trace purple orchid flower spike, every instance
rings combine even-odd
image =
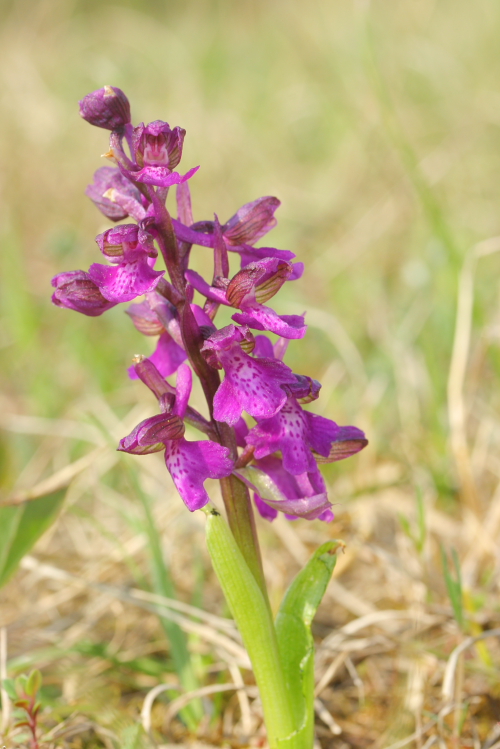
[[[106,266],[95,263],[90,267],[89,272],[90,277],[99,288],[105,298],[116,303],[130,301],[143,294],[152,290],[158,285],[160,278],[164,275],[164,271],[153,271],[156,252],[151,235],[139,226],[126,224],[108,230],[95,239],[103,253],[114,266]]]
[[[286,395],[281,386],[294,382],[294,376],[290,369],[281,362],[271,359],[250,357],[241,347],[253,346],[253,337],[248,328],[229,325],[213,333],[205,342],[201,350],[210,365],[225,370],[225,377],[214,396],[214,418],[232,425],[236,424],[244,410],[256,418],[268,418],[275,415],[282,407],[286,400]]]
[[[126,437],[121,440],[118,450],[138,455],[165,450],[165,462],[179,493],[189,510],[194,511],[206,505],[210,501],[204,486],[205,479],[218,479],[226,477],[232,473],[234,466],[229,449],[209,440],[191,442],[184,438],[184,422],[192,385],[192,372],[187,364],[181,364],[178,370],[174,404],[172,408],[170,398],[160,395],[160,405],[168,411],[143,421]],[[155,377],[160,377],[158,372]]]
[[[95,126],[110,130],[121,130],[131,121],[130,106],[128,99],[122,90],[116,87],[108,86],[103,87],[87,95],[79,102],[80,108],[80,114],[86,121]]]
[[[59,274],[52,279],[52,285],[56,290],[52,297],[52,302],[57,306],[75,310],[87,316],[94,317],[99,316],[104,312],[116,306],[116,302],[110,301],[103,296],[99,288],[85,271],[77,270]]]
[[[257,461],[252,467],[236,469],[236,473],[254,492],[254,499],[259,513],[266,519],[273,521],[277,516],[278,512],[283,512],[288,519],[295,519],[302,518],[310,520],[317,519],[328,521],[332,520],[331,504],[328,499],[326,486],[323,477],[315,464],[313,470],[297,475],[293,475],[284,469],[282,460],[275,456],[269,456]]]
[[[119,221],[129,216],[141,221],[147,213],[142,203],[141,194],[132,182],[124,176],[118,168],[107,166],[103,166],[94,173],[94,182],[86,188],[85,193],[94,203],[104,215],[114,221]]]
[[[332,462],[349,457],[364,448],[367,443],[364,433],[356,427],[341,427],[329,419],[304,411],[295,398],[289,394],[286,402],[278,413],[269,419],[263,420],[250,430],[245,442],[255,448],[254,454],[256,459],[261,459],[277,451],[282,451],[284,469],[295,475],[315,470],[315,456],[323,462]]]
[[[212,302],[238,308],[242,312],[233,314],[232,318],[235,322],[255,329],[269,331],[286,338],[299,339],[305,335],[307,328],[304,323],[304,317],[296,315],[279,315],[272,309],[262,304],[277,293],[281,287],[293,274],[292,264],[274,257],[268,257],[263,260],[251,263],[241,270],[229,281],[223,278],[214,279],[220,286],[211,286],[195,271],[188,270],[185,275],[189,283]]]

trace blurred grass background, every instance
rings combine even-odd
[[[331,3],[321,0],[164,1],[4,0],[0,3],[2,81],[0,131],[1,180],[0,333],[2,372],[0,455],[4,496],[26,488],[89,452],[88,443],[67,432],[94,429],[99,416],[111,432],[132,409],[153,409],[147,395],[124,374],[132,355],[147,345],[119,308],[93,320],[51,306],[50,278],[58,272],[87,267],[98,258],[93,238],[109,224],[83,194],[107,147],[107,135],[79,118],[77,100],[106,83],[124,89],[131,101],[134,123],[161,118],[187,129],[183,166],[202,165],[191,184],[195,218],[230,217],[241,204],[270,193],[283,201],[269,244],[293,250],[307,265],[303,279],[284,289],[275,303],[279,312],[308,311],[310,329],[304,342],[290,344],[287,364],[324,382],[322,396],[314,408],[341,423],[355,423],[367,431],[371,445],[358,459],[326,469],[339,506],[340,524],[327,533],[357,533],[346,520],[370,495],[395,486],[400,493],[386,496],[393,537],[405,537],[394,519],[402,511],[415,514],[415,495],[455,523],[445,538],[467,556],[471,543],[485,543],[480,556],[468,568],[467,587],[481,590],[490,610],[498,612],[498,550],[480,534],[499,531],[490,514],[499,502],[500,375],[499,254],[495,254],[499,235],[500,91],[498,87],[500,6],[487,0],[422,0]],[[86,517],[101,514],[86,488],[68,504],[50,543],[40,546],[41,556],[92,555],[91,546],[75,551]],[[115,493],[124,490],[117,467],[106,489],[109,503],[100,522],[109,536],[123,532]],[[387,580],[365,591],[361,573],[361,594],[377,605],[395,595]],[[450,376],[461,272],[463,319],[456,338],[455,367]],[[425,582],[427,599],[446,594],[441,571],[439,583]],[[180,546],[197,521],[177,517]],[[314,524],[296,532],[310,544],[324,532]],[[490,239],[485,255],[474,265],[471,247]],[[12,586],[20,584],[24,570],[6,590],[13,622],[16,617]],[[277,596],[287,576],[285,550],[280,575],[275,587]],[[189,572],[186,587],[191,597],[200,573]],[[439,540],[427,550],[426,562],[432,569]],[[163,494],[157,470],[153,495]],[[381,731],[392,722],[382,710]],[[383,543],[398,545],[386,529]],[[269,535],[270,554],[279,555]]]

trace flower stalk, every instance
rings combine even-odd
[[[182,173],[175,171],[181,161],[186,130],[159,120],[133,127],[128,97],[117,87],[106,86],[86,96],[80,103],[80,113],[89,124],[111,131],[108,157],[114,165],[99,168],[85,193],[111,222],[131,220],[135,223],[120,223],[95,238],[106,264],[93,263],[88,270],[66,271],[53,278],[53,303],[94,318],[123,303],[132,302],[127,312],[138,332],[158,339],[153,354],[135,357],[128,372],[130,379],[140,379],[157,399],[157,411],[121,439],[117,450],[137,455],[162,452],[169,475],[189,511],[207,511],[207,543],[213,566],[249,653],[260,692],[271,749],[311,749],[313,738],[312,658],[314,649],[309,625],[332,572],[331,547],[319,551],[287,593],[275,627],[268,598],[253,508],[270,522],[281,512],[289,519],[332,521],[332,507],[319,465],[351,457],[368,444],[363,432],[355,426],[343,426],[303,408],[319,397],[321,385],[307,375],[294,373],[283,361],[289,340],[301,340],[307,332],[304,315],[280,315],[267,304],[285,284],[299,280],[305,268],[291,251],[256,245],[276,224],[277,198],[266,196],[245,204],[223,224],[217,219],[194,222],[189,185],[199,166]],[[213,274],[209,281],[189,267],[192,254],[199,251],[213,253]],[[228,523],[215,509],[207,509],[210,499],[204,485],[207,479],[219,480]],[[194,372],[206,398],[206,414],[201,413],[189,403]],[[221,305],[232,309],[232,323],[218,328],[215,320]],[[177,219],[166,202],[172,186],[176,186]],[[199,430],[201,440],[186,439],[185,423]],[[240,261],[240,269],[233,273],[229,256]]]

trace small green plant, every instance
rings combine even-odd
[[[3,686],[10,699],[12,700],[14,708],[14,728],[26,727],[28,732],[16,736],[16,741],[28,739],[29,743],[31,749],[39,749],[39,745],[37,735],[37,721],[41,706],[38,695],[42,682],[42,677],[40,671],[35,668],[28,676],[21,675],[15,679],[4,679]]]

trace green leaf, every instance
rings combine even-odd
[[[40,537],[54,521],[62,504],[65,494],[64,489],[45,496],[25,502],[15,506],[0,506],[0,526],[2,530],[2,542],[0,546],[0,588],[4,585],[14,573],[23,556],[28,553]]]
[[[311,624],[331,577],[337,558],[337,552],[345,546],[341,541],[333,540],[322,545],[291,583],[280,606],[275,623],[279,649],[288,693],[292,702],[292,710],[297,719],[301,748],[308,749],[313,745],[314,727],[314,643],[311,631]]]
[[[16,700],[18,696],[16,690],[15,683],[14,679],[3,679],[2,684],[3,688],[11,700]]]
[[[205,510],[207,514],[206,536],[208,549],[214,569],[251,660],[263,707],[269,745],[273,749],[299,749],[296,739],[296,716],[292,710],[280,660],[280,656],[270,610],[257,582],[246,562],[224,518],[213,509]]]
[[[36,695],[41,686],[42,682],[42,676],[39,670],[35,668],[30,674],[27,681],[26,688],[26,694],[32,696]]]

